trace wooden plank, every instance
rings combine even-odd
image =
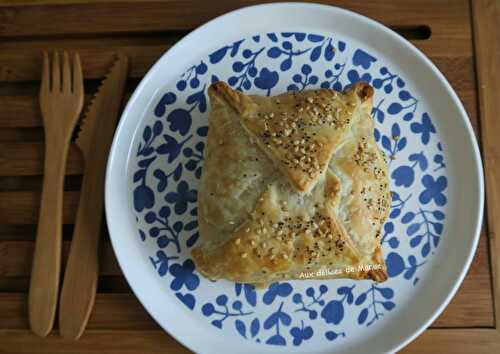
[[[16,277],[29,276],[31,272],[31,265],[34,246],[34,242],[28,241],[0,241],[0,277]],[[119,267],[112,248],[110,242],[108,241],[102,243],[101,247],[100,264],[100,275],[108,275],[121,276],[122,273]],[[70,245],[70,241],[65,241],[63,244],[63,265],[66,262]]]
[[[66,354],[70,353],[75,354],[135,354],[139,353],[176,354],[185,354],[191,352],[166,333],[158,329],[149,331],[135,330],[122,330],[118,331],[108,330],[87,330],[81,338],[77,341],[71,341],[65,340],[55,331],[51,335],[46,338],[37,337],[26,330],[10,330],[0,331],[0,352],[11,353],[27,353]]]
[[[493,311],[494,306],[493,301],[493,295],[491,291],[491,277],[489,265],[490,264],[487,238],[485,232],[481,234],[477,251],[468,273],[458,291],[444,311],[431,326],[436,327],[493,327],[495,323]]]
[[[106,74],[118,49],[126,54],[129,58],[129,77],[141,78],[149,67],[170,47],[167,45],[156,45],[147,47],[143,46],[110,48],[77,48],[82,61],[83,76],[87,79],[103,78]],[[35,49],[13,50],[7,50],[3,51],[0,57],[0,81],[8,82],[40,80],[42,51],[36,47]]]
[[[10,142],[4,143],[0,142],[0,176],[21,176],[42,175],[44,170],[44,158],[45,152],[44,143],[38,142]],[[83,158],[80,151],[77,146],[73,143],[70,147],[67,161],[66,174],[70,175],[81,174],[83,170]]]
[[[138,301],[133,294],[129,293],[123,294],[113,294],[97,293],[95,305],[87,326],[88,330],[99,329],[106,329],[123,330],[128,329],[143,330],[158,329],[158,326]],[[4,292],[0,294],[0,307],[2,315],[0,318],[0,332],[7,329],[29,329],[27,311],[27,305],[28,297],[27,293],[6,293]]]
[[[44,132],[42,127],[36,127],[34,128],[21,128],[23,129],[15,128],[10,128],[0,129],[0,143],[5,142],[27,142],[44,141]]]
[[[40,202],[40,192],[0,192],[0,222],[4,224],[36,224],[38,219],[38,213]],[[65,192],[64,198],[63,223],[66,224],[73,224],[74,220],[79,196],[79,192],[72,191],[70,192]]]
[[[87,330],[79,341],[67,341],[62,339],[55,330],[48,338],[40,338],[34,335],[27,330],[1,330],[0,335],[0,351],[11,353],[30,353],[65,354],[70,352],[74,354],[90,354],[159,353],[182,354],[191,352],[162,330]],[[475,353],[480,354],[485,353],[496,353],[500,351],[499,338],[495,330],[487,329],[453,330],[449,329],[431,329],[423,333],[420,337],[403,349],[402,353],[414,354],[431,353],[449,353],[464,354]]]
[[[495,255],[493,259],[492,267],[494,291],[495,295],[497,330],[500,332],[500,245],[498,225],[500,221],[500,191],[498,184],[500,177],[500,146],[498,142],[498,133],[500,129],[500,121],[498,117],[500,106],[498,95],[500,91],[500,73],[497,67],[500,62],[500,36],[498,32],[500,25],[500,2],[493,0],[473,1],[473,11],[475,42],[479,88],[480,117],[481,123],[483,157],[485,170],[487,205],[488,235],[490,240],[491,254]]]
[[[193,0],[180,1],[112,2],[94,2],[80,4],[70,3],[52,5],[0,6],[0,17],[1,21],[0,36],[4,37],[21,36],[93,33],[180,30],[188,30],[196,27],[214,17],[241,7],[261,3],[255,0],[239,1],[224,0],[210,3]],[[433,24],[454,25],[449,31],[456,36],[460,34],[461,23],[468,22],[468,2],[463,0],[454,2],[430,0],[419,1],[413,0],[401,3],[379,0],[370,2],[342,0],[332,1],[314,1],[316,2],[343,7],[393,25]],[[38,21],[31,21],[34,17]]]
[[[36,233],[36,224],[0,224],[0,241],[34,241]],[[63,226],[63,236],[64,240],[70,240],[73,232],[73,225],[67,224]],[[104,237],[108,237],[107,232],[103,234]]]
[[[41,191],[43,182],[43,176],[36,175],[32,176],[0,176],[0,192],[17,191]],[[82,175],[66,175],[64,182],[64,191],[77,191],[81,189]]]
[[[496,353],[500,352],[500,337],[495,329],[464,329],[460,330],[454,329],[428,329],[415,340],[402,350],[401,353],[408,354],[437,353],[470,354],[470,353],[479,354],[483,354]]]
[[[152,65],[164,53],[169,49],[170,44],[160,44],[162,45],[140,46],[109,46],[104,48],[98,47],[97,48],[61,47],[71,51],[73,48],[79,52],[82,60],[83,74],[86,79],[94,79],[104,77],[107,72],[115,54],[119,50],[128,55],[130,62],[130,68],[129,77],[136,78],[142,78]],[[31,81],[40,79],[41,57],[42,50],[37,48],[15,49],[3,49],[0,47],[0,82],[8,82]],[[437,60],[445,60],[451,58],[452,54],[441,56],[437,55],[432,48],[426,48],[426,41],[412,41],[429,56],[431,56]],[[471,55],[472,51],[469,51],[458,56],[452,56],[458,60],[470,60],[472,65]],[[54,48],[56,44],[49,43],[43,48]],[[439,43],[440,47],[445,43]],[[62,48],[58,46],[55,48]]]
[[[0,106],[2,109],[0,112],[0,129],[29,128],[43,128],[43,123],[39,106],[38,95],[0,95]],[[83,112],[88,107],[93,96],[86,87],[87,94],[85,95]],[[130,92],[125,94],[124,93],[123,106],[124,106],[130,97]]]

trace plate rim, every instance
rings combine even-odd
[[[117,218],[113,219],[114,214],[124,214],[115,210],[117,197],[115,193],[120,188],[115,185],[123,183],[127,184],[127,180],[118,182],[113,178],[120,175],[121,168],[114,163],[119,158],[118,154],[123,152],[118,147],[119,139],[124,133],[126,121],[133,119],[131,112],[140,93],[149,82],[163,61],[168,60],[168,56],[195,37],[203,33],[208,27],[213,26],[229,17],[238,15],[245,16],[244,12],[265,8],[269,11],[276,11],[282,8],[299,7],[303,6],[320,10],[336,12],[340,16],[350,16],[374,26],[384,32],[416,55],[433,73],[441,82],[457,108],[465,127],[474,152],[475,172],[477,179],[479,195],[477,212],[474,218],[476,222],[472,245],[458,277],[445,298],[428,319],[416,330],[397,345],[388,348],[389,352],[396,352],[403,348],[425,331],[444,310],[448,305],[462,283],[469,269],[476,252],[479,241],[482,222],[484,215],[484,171],[478,144],[469,118],[459,98],[446,78],[427,56],[410,42],[392,30],[381,23],[358,13],[335,6],[314,3],[292,2],[272,3],[247,6],[225,13],[210,20],[186,35],[160,57],[148,71],[132,94],[124,109],[114,136],[107,163],[105,186],[105,206],[106,220],[109,231],[111,243],[119,265],[133,293],[150,315],[161,328],[187,348],[194,351],[201,350],[190,338],[180,335],[173,325],[167,328],[141,294],[140,290],[135,287],[135,281],[131,275],[130,263],[123,254],[119,244]],[[128,208],[130,204],[130,192],[128,196],[120,196],[128,205],[121,208]],[[139,128],[141,120],[137,119],[134,131]],[[130,160],[126,158],[125,167],[126,171]],[[128,149],[127,157],[130,155],[131,144]]]

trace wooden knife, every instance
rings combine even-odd
[[[60,335],[69,339],[78,339],[83,333],[94,303],[98,277],[98,253],[103,209],[105,174],[107,159],[119,114],[128,71],[128,60],[125,55],[119,54],[91,103],[90,107],[83,119],[81,129],[77,138],[76,143],[83,155],[85,163],[84,172],[74,231],[60,299],[59,320]]]

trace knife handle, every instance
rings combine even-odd
[[[34,253],[31,273],[29,297],[29,320],[32,331],[39,336],[45,337],[52,329],[56,311],[61,263],[62,241],[62,219],[64,184],[67,149],[57,150],[61,144],[46,144],[45,151],[45,159],[43,185]]]
[[[88,321],[95,299],[98,276],[98,254],[103,205],[104,175],[97,176],[85,173],[83,179],[74,232],[69,253],[60,300],[59,319],[60,334],[65,338],[76,340],[82,335]],[[88,161],[90,166],[99,158]]]

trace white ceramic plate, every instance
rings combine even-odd
[[[416,337],[442,312],[462,281],[476,249],[483,210],[483,178],[479,152],[469,120],[459,100],[444,77],[426,57],[405,40],[387,28],[367,18],[338,8],[310,4],[289,3],[249,7],[222,16],[192,32],[161,57],[139,85],[126,107],[114,140],[108,164],[106,187],[106,212],[112,243],[121,267],[132,289],[147,310],[164,329],[190,349],[205,353],[266,353],[279,351],[289,353],[378,353],[395,351]],[[213,80],[224,80],[234,87],[253,94],[272,95],[289,90],[330,87],[340,90],[358,80],[369,81],[376,89],[373,115],[376,122],[375,136],[382,149],[391,156],[390,169],[393,200],[391,215],[384,228],[382,243],[390,277],[386,283],[375,284],[370,281],[316,280],[280,282],[262,290],[226,281],[210,282],[197,273],[190,258],[190,250],[197,241],[196,192],[201,171],[208,113],[207,88]]]

